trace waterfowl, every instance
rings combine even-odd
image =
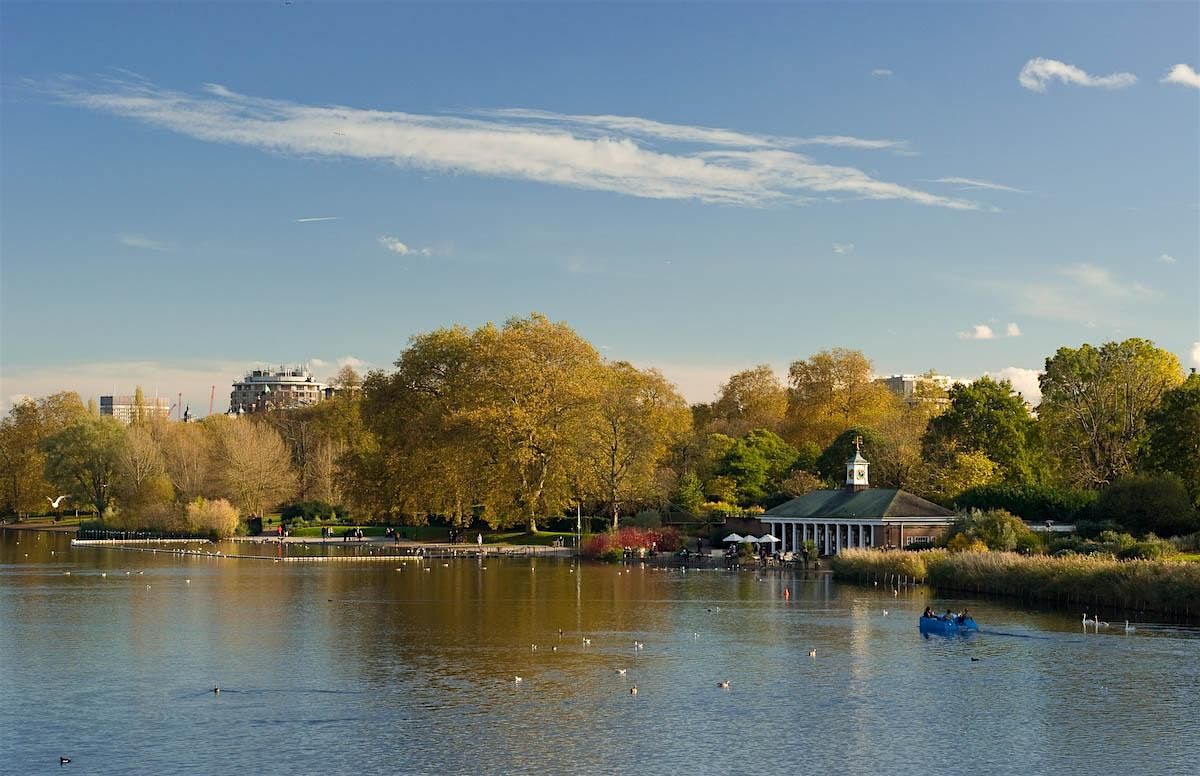
[[[523,682],[523,678],[522,677],[518,675],[519,676],[514,676],[514,682],[515,684],[519,684]]]
[[[531,644],[531,651],[537,651],[538,647],[538,645],[536,644]]]
[[[1125,620],[1124,631],[1126,633],[1132,633],[1136,631],[1135,627],[1130,625],[1128,620]]]
[[[634,643],[635,650],[640,650],[644,649],[644,643],[635,640]]]
[[[1109,628],[1110,624],[1107,622],[1098,620],[1098,614],[1094,624],[1096,628]]]
[[[638,689],[636,685],[630,688],[630,694],[633,695],[637,695],[638,693]]]
[[[718,687],[722,689],[729,689],[731,683],[727,680],[718,683]]]
[[[590,646],[592,642],[590,638],[585,637],[581,639],[584,646]]]
[[[71,758],[65,757],[60,756],[59,760],[60,764],[60,766],[63,765],[68,764],[71,762]]]
[[[221,691],[219,687],[220,686],[214,686],[213,690],[211,691],[215,694],[219,694]]]
[[[817,654],[817,649],[813,648],[809,650],[808,655],[811,658],[815,658]]]
[[[627,669],[623,668],[619,668],[621,669],[616,669],[615,672],[617,675],[624,676],[627,674]]]
[[[1084,626],[1091,625],[1095,624],[1095,620],[1089,619],[1087,616],[1086,611],[1082,616],[1082,623]]]

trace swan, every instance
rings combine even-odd
[[[634,643],[635,650],[640,650],[644,649],[644,643],[635,640]]]
[[[1088,618],[1086,613],[1083,613],[1082,618],[1082,624],[1085,626],[1090,625],[1094,625],[1096,621]]]
[[[1103,628],[1110,628],[1110,623],[1104,621],[1100,621],[1097,616],[1094,622],[1096,629]]]
[[[1130,625],[1128,620],[1125,620],[1124,631],[1126,633],[1132,633],[1136,631],[1135,627]]]

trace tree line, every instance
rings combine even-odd
[[[1185,377],[1177,357],[1141,339],[1060,349],[1045,361],[1041,404],[1031,408],[1009,382],[988,377],[942,390],[929,373],[905,399],[875,379],[871,362],[860,351],[835,348],[792,362],[784,379],[765,365],[731,375],[712,401],[690,406],[661,372],[606,359],[568,325],[534,314],[497,325],[443,328],[414,336],[391,368],[360,376],[347,367],[333,379],[339,393],[318,405],[185,423],[171,422],[138,410],[128,427],[87,409],[76,394],[62,393],[15,405],[0,424],[1,508],[8,514],[42,513],[58,494],[118,521],[163,524],[185,521],[196,500],[225,500],[242,516],[261,515],[293,502],[325,502],[364,519],[415,524],[521,526],[534,532],[547,520],[576,512],[605,516],[614,528],[626,516],[647,510],[676,517],[755,513],[817,488],[840,486],[852,439],[862,436],[872,485],[906,489],[946,505],[1002,506],[1030,520],[1066,504],[1091,505],[1099,492],[1151,493],[1187,527],[1200,497],[1200,376]]]

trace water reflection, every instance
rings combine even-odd
[[[874,589],[833,584],[827,577],[582,565],[563,559],[473,559],[322,564],[293,564],[70,547],[64,537],[0,532],[0,763],[15,773],[40,772],[64,753],[92,772],[217,773],[250,767],[263,772],[541,773],[551,768],[580,773],[774,772],[919,773],[962,771],[1021,774],[1082,770],[1182,773],[1199,738],[1189,708],[1200,683],[1200,642],[1194,629],[1140,623],[1137,634],[1084,632],[1072,615],[1025,611],[986,601],[927,600],[922,589],[880,596]],[[925,605],[973,609],[985,632],[973,639],[921,639],[914,623]]]

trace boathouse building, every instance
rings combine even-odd
[[[781,542],[775,548],[780,552],[799,552],[807,541],[815,542],[819,555],[832,555],[844,548],[899,547],[925,546],[940,538],[948,529],[955,517],[954,512],[901,489],[869,487],[868,464],[861,454],[861,439],[857,439],[853,454],[846,463],[846,479],[844,488],[813,491],[766,511],[759,519]]]

